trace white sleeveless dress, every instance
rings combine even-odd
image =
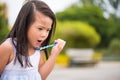
[[[38,71],[38,67],[40,58],[40,54],[39,50],[36,50],[33,55],[29,56],[30,61],[32,65],[32,67],[25,67],[27,68],[21,67],[21,66],[19,62],[17,60],[15,66],[14,63],[15,58],[7,65],[6,66],[4,70],[1,75],[1,79],[0,80],[42,80],[41,77],[40,73]],[[16,50],[14,47],[14,55],[16,55]],[[11,41],[11,38],[6,39],[10,41]]]

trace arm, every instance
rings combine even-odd
[[[44,63],[43,56],[41,56],[40,64],[39,69],[40,75],[41,73],[42,80],[45,80],[52,70],[53,69],[56,62],[56,59],[58,55],[61,51],[65,45],[65,41],[64,41],[60,39],[59,39],[54,42],[57,42],[57,45],[53,47],[51,51],[51,55],[50,55],[48,60],[45,62]]]
[[[10,57],[13,49],[11,44],[9,43],[11,42],[6,41],[4,42],[0,45],[0,74],[1,74],[5,67],[9,62]]]

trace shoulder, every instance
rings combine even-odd
[[[7,56],[5,57],[9,56],[10,56],[10,55],[14,50],[14,48],[11,41],[9,40],[7,40],[3,42],[0,46],[0,56]]]
[[[7,40],[3,42],[0,46],[0,50],[5,51],[9,51],[9,52],[13,50],[14,48],[12,43],[11,40]]]
[[[3,42],[0,46],[0,71],[1,73],[7,64],[8,64],[11,57],[11,55],[13,55],[14,48],[11,41],[9,40],[7,40]]]

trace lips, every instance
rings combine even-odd
[[[41,42],[43,40],[38,40],[36,41]]]
[[[42,44],[42,40],[37,40],[37,41],[36,45],[39,46]]]

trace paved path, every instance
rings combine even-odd
[[[54,68],[54,69],[50,75],[48,76],[47,80],[120,80],[120,62],[100,62],[100,63],[93,67],[80,67],[64,68]]]

